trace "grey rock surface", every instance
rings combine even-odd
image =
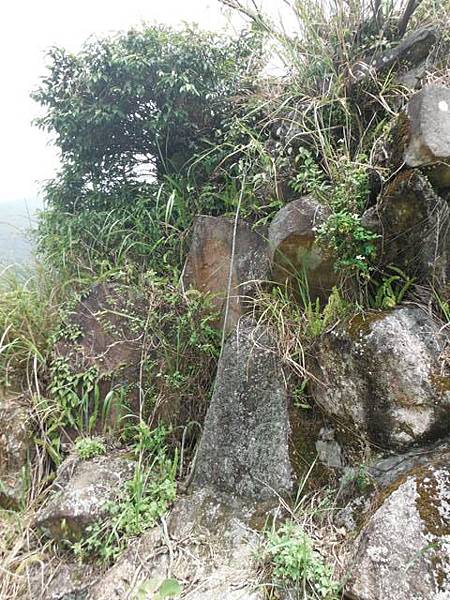
[[[272,273],[271,280],[283,284],[287,281],[296,289],[297,281],[299,274],[305,273],[308,281],[309,291],[312,299],[318,297],[323,300],[327,299],[333,287],[338,282],[338,277],[335,271],[333,258],[320,247],[316,240],[316,231],[326,220],[331,212],[309,195],[289,203],[280,210],[275,216],[269,227],[269,243],[272,265]]]
[[[448,463],[437,463],[421,467],[398,481],[388,495],[363,528],[355,544],[356,550],[349,562],[350,580],[346,592],[352,600],[385,600],[392,597],[398,600],[448,600],[450,596],[450,475]]]
[[[287,397],[281,361],[276,352],[272,336],[266,328],[258,326],[249,318],[240,321],[234,333],[229,336],[220,359],[213,396],[207,414],[197,456],[192,486],[196,489],[206,486],[241,497],[252,499],[266,499],[275,495],[289,493],[291,489],[291,470],[288,445],[289,425],[287,409]]]
[[[407,110],[408,124],[408,137],[404,152],[404,161],[408,167],[422,167],[430,165],[437,165],[430,173],[433,182],[440,187],[450,187],[450,89],[442,85],[430,84],[414,95],[409,102]]]
[[[430,441],[447,434],[450,428],[450,379],[441,356],[446,346],[446,337],[440,334],[438,325],[421,309],[404,307],[385,312],[381,311],[355,317],[349,324],[337,328],[323,336],[316,347],[316,380],[312,387],[313,397],[329,416],[339,419],[380,448],[389,449],[404,449],[424,441]]]
[[[6,396],[0,399],[0,506],[7,508],[17,508],[24,496],[26,489],[27,471],[32,450],[32,427],[30,411],[28,410],[25,398]]]
[[[124,483],[132,478],[135,467],[134,461],[125,458],[121,453],[111,453],[104,456],[100,456],[84,461],[74,456],[68,458],[58,470],[57,477],[52,487],[52,492],[48,502],[38,512],[35,519],[35,526],[44,530],[47,535],[56,540],[65,539],[76,541],[82,536],[88,526],[103,519],[105,515],[105,505],[110,501],[114,501],[120,493]]]
[[[253,230],[249,224],[239,219],[235,227],[234,219],[224,217],[200,216],[195,219],[190,249],[183,272],[183,284],[186,289],[192,288],[212,295],[214,303],[221,315],[221,321],[216,323],[217,327],[224,327],[227,332],[233,330],[239,319],[246,311],[246,299],[254,296],[257,282],[268,279],[269,272],[269,260],[267,243],[264,237]]]
[[[167,525],[152,530],[134,543],[123,556],[90,591],[88,600],[122,600],[135,595],[144,581],[152,579],[162,581],[167,578],[175,578],[184,590],[181,597],[191,600],[263,600],[263,594],[258,589],[258,579],[253,560],[254,553],[259,543],[259,535],[248,527],[251,512],[230,497],[221,497],[214,491],[204,489],[177,501],[167,520]]]

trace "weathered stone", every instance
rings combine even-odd
[[[183,284],[185,288],[192,288],[211,294],[213,302],[221,314],[221,320],[215,325],[222,327],[227,331],[233,330],[239,319],[245,312],[245,301],[254,295],[257,282],[267,280],[269,272],[269,261],[266,241],[262,236],[254,231],[248,223],[239,220],[236,227],[233,219],[223,217],[201,216],[195,220],[190,249],[183,272]]]
[[[289,426],[287,408],[287,398],[281,362],[276,353],[271,335],[267,329],[257,326],[249,319],[243,319],[228,339],[219,363],[214,392],[206,418],[204,429],[198,451],[193,482],[194,489],[210,484],[214,489],[249,499],[263,499],[272,497],[276,494],[287,494],[291,488],[291,472],[288,443]]]
[[[291,202],[282,208],[274,218],[269,228],[269,244],[271,253],[272,269],[271,280],[283,284],[287,281],[295,292],[298,287],[298,279],[304,275],[307,279],[309,292],[312,299],[319,298],[326,300],[338,279],[337,274],[334,269],[334,260],[316,243],[316,230],[326,219],[329,215],[329,210],[311,197],[307,196]]]
[[[394,70],[403,74],[413,69],[421,66],[427,58],[439,38],[435,29],[430,27],[423,27],[413,32],[402,40],[397,46],[386,51],[374,57],[373,56],[366,62],[360,62],[353,66],[350,73],[353,81],[362,81],[372,74],[382,73],[390,70]]]
[[[363,528],[355,544],[356,551],[349,562],[350,581],[346,591],[349,598],[357,600],[384,600],[388,598],[399,600],[447,600],[450,596],[450,475],[448,463],[439,462],[416,469],[392,485],[387,496],[383,493],[378,503],[383,502]]]
[[[443,288],[448,280],[448,266],[450,255],[449,216],[450,212],[447,202],[434,192],[429,182],[418,172],[409,170],[400,174],[389,186],[377,206],[368,210],[363,217],[363,224],[380,235],[378,253],[380,267],[394,265],[421,284],[431,285],[436,289]]]
[[[382,448],[406,448],[423,440],[431,440],[448,433],[450,426],[450,379],[441,357],[446,345],[446,338],[439,333],[439,328],[427,314],[418,308],[400,308],[387,312],[371,313],[354,318],[349,324],[336,328],[321,338],[316,349],[316,378],[312,386],[313,396],[317,402],[329,415],[342,420],[349,428],[364,436]]]
[[[215,492],[205,489],[178,500],[168,518],[167,529],[155,528],[136,541],[123,556],[90,591],[88,600],[121,600],[125,598],[134,598],[145,581],[153,580],[162,582],[166,578],[174,578],[181,584],[183,591],[191,600],[262,600],[264,595],[260,588],[253,557],[259,542],[259,535],[249,527],[250,511],[236,500],[229,497],[221,497]]]
[[[7,397],[0,400],[0,506],[7,508],[17,508],[24,499],[26,487],[30,455],[32,451],[32,431],[30,411],[27,407],[25,397]]]
[[[64,361],[73,374],[80,374],[95,368],[100,402],[104,400],[111,390],[125,389],[128,406],[127,411],[139,413],[139,396],[140,366],[142,355],[142,346],[143,324],[147,316],[147,302],[143,294],[135,288],[119,284],[106,283],[95,285],[86,297],[80,301],[67,319],[65,330],[66,334],[55,345],[54,359]],[[110,403],[106,418],[109,426],[116,427],[124,409],[118,401]],[[104,427],[99,418],[98,426]],[[103,414],[100,406],[99,415]]]
[[[74,456],[68,458],[58,470],[57,477],[53,485],[53,490],[48,502],[36,515],[35,525],[45,531],[48,536],[57,540],[66,539],[74,541],[80,538],[88,526],[103,519],[106,514],[105,504],[115,500],[120,494],[123,484],[133,476],[135,465],[133,461],[127,459],[119,452],[83,461]]]
[[[410,99],[407,110],[407,121],[404,125],[405,129],[406,141],[404,149],[403,160],[408,167],[426,167],[433,165],[428,174],[434,185],[441,188],[450,187],[450,88],[441,85],[433,84],[425,87]]]
[[[342,448],[335,438],[335,432],[333,428],[329,427],[324,427],[320,430],[318,439],[315,444],[317,452],[318,459],[321,463],[330,468],[339,469],[344,466],[344,461]]]
[[[33,564],[27,574],[27,593],[19,597],[24,600],[86,600],[90,587],[95,584],[99,576],[99,570],[92,565],[63,561],[48,560]]]

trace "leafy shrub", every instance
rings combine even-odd
[[[76,452],[81,459],[86,460],[106,453],[106,446],[100,438],[90,437],[81,437],[76,440],[74,448]]]
[[[303,598],[320,598],[328,600],[337,600],[338,596],[339,586],[333,579],[332,569],[326,565],[320,555],[315,551],[311,540],[303,530],[294,522],[288,521],[275,530],[266,533],[266,541],[263,551],[263,559],[269,562],[274,583],[286,588],[293,586],[303,594]]]

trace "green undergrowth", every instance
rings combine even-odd
[[[134,476],[123,485],[116,500],[109,502],[106,506],[107,517],[88,527],[84,533],[82,539],[72,545],[71,549],[78,558],[85,561],[93,559],[109,564],[115,560],[127,546],[130,540],[154,526],[166,512],[176,498],[176,477],[178,462],[178,456],[176,451],[172,456],[167,445],[168,430],[163,427],[152,429],[142,421],[127,430],[128,446],[136,461]]]

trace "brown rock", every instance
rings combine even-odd
[[[300,199],[290,202],[277,213],[269,228],[269,241],[272,263],[272,280],[282,284],[287,281],[294,291],[298,291],[298,281],[304,272],[308,282],[309,293],[312,300],[318,297],[323,301],[327,299],[338,278],[334,268],[334,263],[331,257],[316,243],[316,230],[328,217],[329,211],[313,198],[307,196]]]
[[[224,327],[226,331],[231,331],[245,312],[246,299],[254,295],[256,287],[256,282],[267,279],[269,262],[266,242],[262,236],[251,229],[250,225],[239,219],[235,233],[235,224],[233,219],[222,217],[200,216],[195,221],[190,249],[183,273],[183,284],[185,288],[193,288],[212,295],[214,304],[220,312],[222,316],[218,327]]]

